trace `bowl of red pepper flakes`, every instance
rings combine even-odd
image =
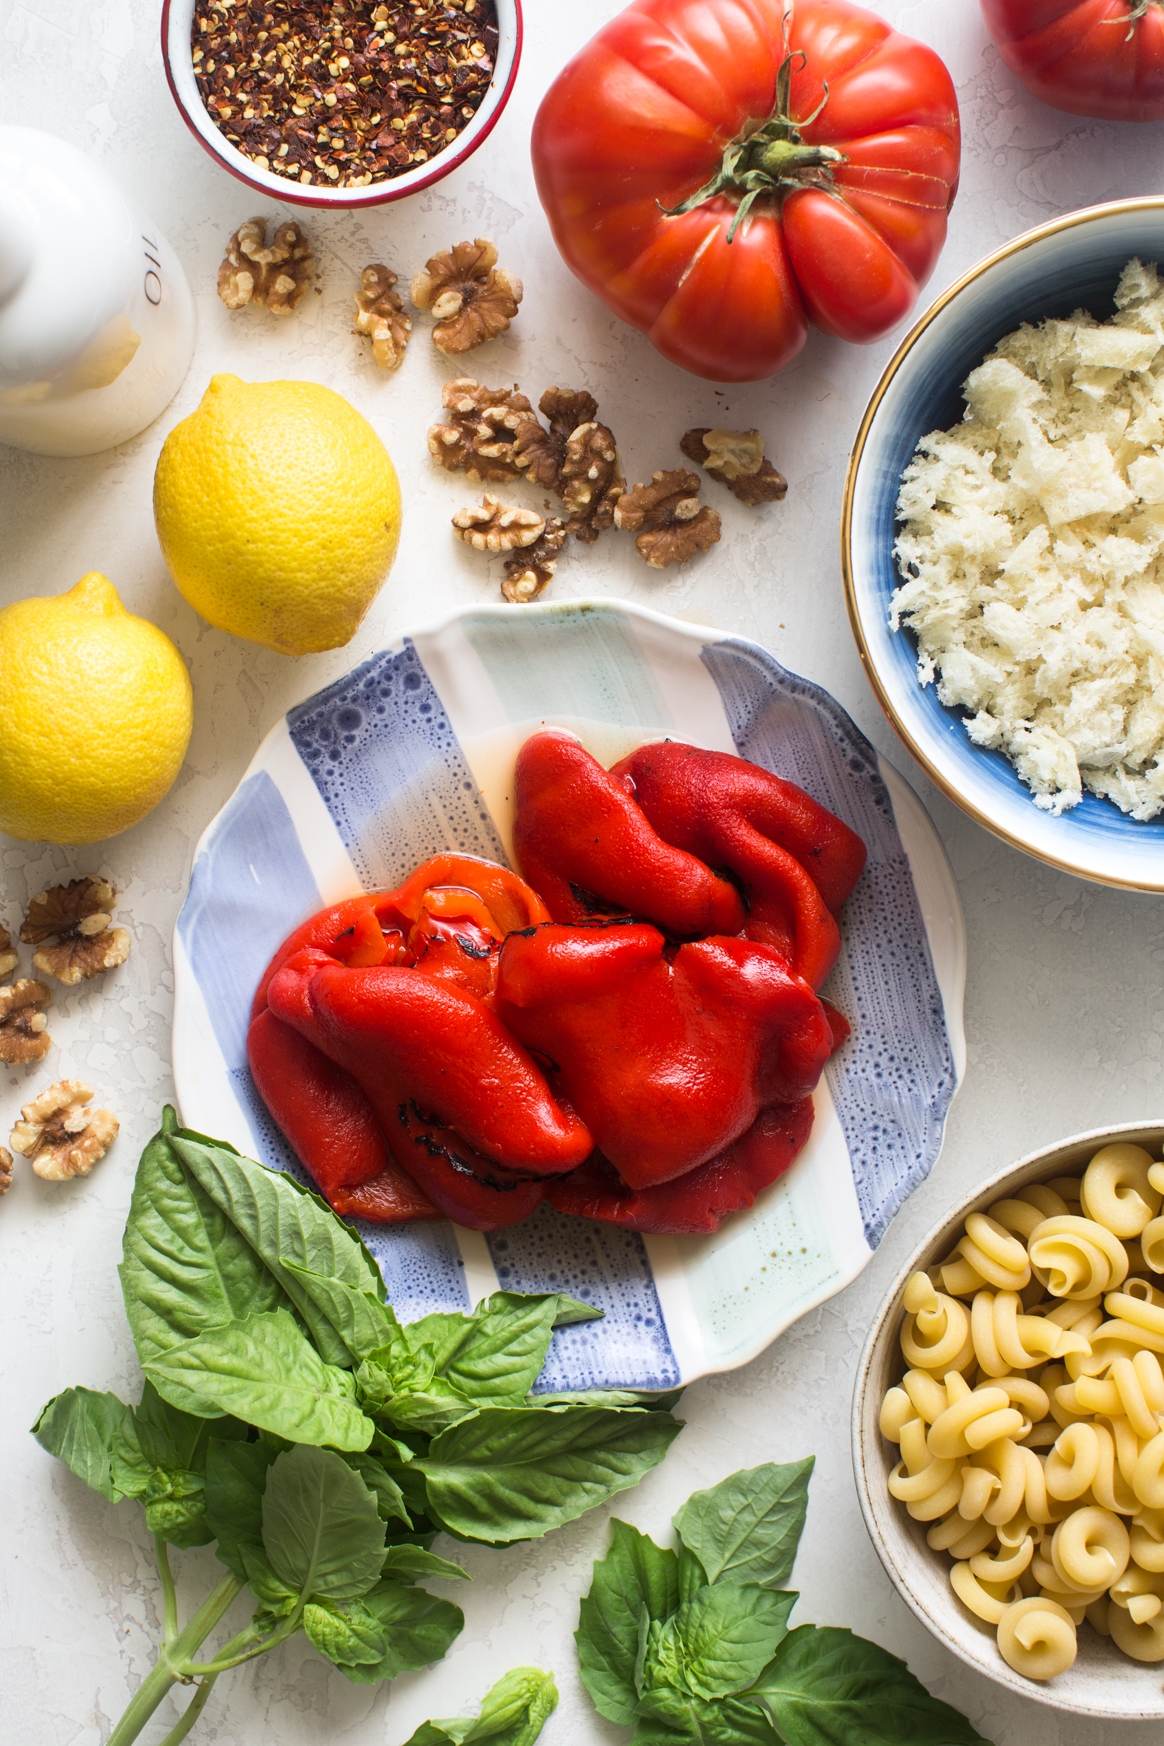
[[[187,126],[214,160],[253,189],[288,203],[346,209],[401,199],[448,175],[483,142],[501,115],[516,79],[522,40],[521,0],[256,0],[164,0],[161,31],[163,59],[170,90]]]

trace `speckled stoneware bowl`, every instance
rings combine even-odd
[[[842,917],[844,949],[826,991],[854,1021],[854,1037],[825,1070],[809,1144],[786,1176],[710,1238],[648,1237],[542,1209],[524,1223],[486,1236],[442,1222],[359,1226],[384,1271],[390,1297],[405,1318],[467,1306],[495,1288],[569,1291],[602,1307],[605,1319],[557,1333],[542,1386],[662,1389],[746,1362],[803,1312],[843,1288],[868,1261],[899,1204],[933,1166],[964,1058],[961,1019],[966,946],[956,888],[936,833],[917,799],[825,692],[787,672],[757,645],[614,601],[471,609],[401,640],[290,712],[264,740],[234,796],[200,840],[175,938],[174,1074],[184,1121],[280,1168],[297,1168],[253,1089],[244,1057],[248,1007],[261,971],[287,932],[323,905],[363,889],[395,886],[422,860],[449,847],[503,861],[511,854],[512,766],[521,742],[544,723],[570,728],[607,765],[645,741],[668,736],[745,756],[796,780],[859,831],[870,861]]]
[[[937,299],[911,330],[884,372],[859,428],[848,468],[842,520],[842,561],[851,623],[869,679],[892,725],[934,782],[972,817],[1009,843],[1067,871],[1117,887],[1164,892],[1164,818],[1141,824],[1092,794],[1058,818],[1040,810],[1004,755],[973,746],[962,725],[963,711],[943,707],[933,687],[918,684],[915,640],[907,630],[891,630],[888,604],[899,579],[893,557],[899,482],[921,436],[959,423],[964,411],[961,383],[999,340],[1024,322],[1069,315],[1082,305],[1100,320],[1114,313],[1113,295],[1124,264],[1133,256],[1164,266],[1164,197],[1142,197],[1072,212],[1017,238],[980,262]]]
[[[444,149],[404,173],[357,188],[337,186],[324,182],[302,185],[261,167],[228,140],[205,107],[192,66],[191,34],[195,0],[162,0],[161,45],[164,69],[171,94],[185,123],[208,155],[238,180],[270,199],[295,205],[342,210],[376,206],[404,198],[439,181],[471,156],[495,127],[509,99],[517,75],[523,36],[521,0],[495,0],[499,37],[493,77],[485,97],[469,122]]]
[[[1033,1182],[1079,1174],[1100,1147],[1117,1140],[1143,1146],[1159,1157],[1164,1135],[1164,1120],[1113,1126],[1078,1135],[1035,1153],[990,1178],[931,1231],[897,1273],[874,1318],[858,1366],[852,1413],[853,1460],[857,1491],[866,1528],[887,1573],[905,1602],[934,1635],[971,1667],[1025,1697],[1072,1714],[1128,1720],[1164,1720],[1164,1664],[1138,1664],[1088,1627],[1080,1628],[1077,1662],[1066,1672],[1043,1684],[1014,1673],[999,1653],[994,1629],[975,1618],[958,1600],[948,1582],[949,1556],[931,1550],[925,1540],[926,1524],[914,1521],[887,1490],[887,1479],[898,1458],[897,1448],[881,1436],[877,1422],[884,1393],[905,1373],[899,1340],[904,1314],[900,1297],[909,1275],[947,1255],[961,1232],[965,1217]]]

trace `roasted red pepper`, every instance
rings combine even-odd
[[[508,1028],[545,1062],[554,1082],[585,1121],[601,1151],[632,1189],[668,1182],[715,1157],[747,1131],[764,1105],[796,1101],[814,1088],[833,1045],[831,1028],[813,991],[769,947],[721,936],[669,949],[658,928],[631,922],[583,927],[548,925],[510,936],[502,948],[496,1009]]]
[[[636,801],[650,823],[668,842],[731,872],[740,883],[748,904],[746,935],[781,950],[799,974],[819,988],[840,951],[839,931],[833,918],[859,879],[867,855],[863,842],[848,826],[795,785],[737,757],[666,740],[646,745],[615,765],[610,775],[630,780]]]
[[[605,1158],[597,1152],[578,1170],[547,1185],[546,1198],[560,1211],[653,1234],[704,1234],[716,1231],[726,1216],[752,1206],[759,1193],[779,1178],[790,1166],[807,1141],[814,1120],[811,1097],[794,1103],[776,1105],[761,1111],[749,1129],[727,1149],[675,1181],[637,1190],[628,1188]]]
[[[514,847],[523,873],[547,904],[556,922],[579,922],[594,914],[630,913],[647,920],[679,939],[737,932],[744,925],[744,907],[735,888],[693,855],[662,840],[629,793],[629,785],[608,773],[574,738],[556,730],[535,734],[522,746],[516,761]]]

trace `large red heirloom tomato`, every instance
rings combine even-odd
[[[950,76],[936,53],[846,0],[635,0],[567,65],[542,101],[533,129],[533,158],[539,194],[565,263],[621,317],[644,332],[663,355],[700,376],[731,382],[761,379],[786,365],[804,343],[809,324],[856,343],[874,340],[908,314],[942,247],[959,169],[959,112]]]
[[[985,19],[1005,63],[1036,97],[1061,110],[1098,119],[1148,121],[1164,118],[1164,11],[1160,0],[981,0]]]

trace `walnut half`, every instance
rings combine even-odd
[[[497,266],[497,249],[489,239],[479,238],[472,242],[465,241],[430,258],[411,281],[410,294],[413,305],[432,314],[436,321],[432,336],[435,345],[449,356],[470,350],[507,330],[524,296],[520,278]]]
[[[451,519],[455,536],[478,550],[495,553],[531,546],[544,534],[545,520],[534,511],[504,504],[490,494],[485,494],[480,505],[470,506],[457,512]]]
[[[51,992],[45,984],[35,979],[21,978],[13,984],[0,987],[0,1062],[12,1065],[22,1065],[42,1060],[52,1046],[48,1033],[45,1009],[51,1000]]]
[[[728,486],[739,500],[749,506],[783,500],[787,492],[787,481],[771,464],[764,454],[763,438],[757,429],[742,432],[698,427],[687,431],[680,440],[680,448],[687,457],[703,467],[712,476]]]
[[[567,528],[557,517],[547,519],[542,535],[534,543],[506,561],[504,568],[506,573],[501,585],[503,599],[515,604],[526,604],[543,593],[554,576],[558,557],[566,539]]]
[[[355,295],[356,313],[353,331],[372,339],[373,359],[384,370],[395,370],[402,361],[411,331],[411,323],[400,296],[393,288],[398,277],[382,264],[376,263],[363,268],[358,291]]]
[[[620,497],[614,511],[614,524],[624,531],[636,534],[636,547],[649,566],[659,569],[682,563],[720,539],[722,521],[715,510],[699,503],[700,478],[688,469],[655,472],[649,485],[640,483]]]
[[[89,1173],[116,1136],[120,1126],[117,1117],[108,1109],[87,1109],[94,1090],[78,1081],[66,1080],[53,1085],[21,1109],[21,1120],[13,1126],[10,1136],[11,1148],[31,1158],[33,1171],[46,1181],[62,1181]]]
[[[516,388],[491,388],[471,378],[459,378],[444,385],[441,403],[450,415],[448,422],[431,426],[427,439],[429,452],[439,465],[449,472],[463,470],[473,483],[492,483],[516,477],[521,467],[515,449],[521,431],[530,423],[540,430],[529,399]]]
[[[34,967],[69,987],[123,964],[129,955],[132,940],[124,927],[111,927],[111,912],[117,896],[116,887],[104,880],[90,876],[45,890],[32,900],[19,935],[24,942],[42,947],[33,956]],[[41,943],[55,936],[56,943],[47,947]]]
[[[0,1146],[0,1195],[6,1193],[11,1186],[14,1160],[12,1154],[7,1148]]]
[[[294,222],[285,222],[277,227],[271,245],[266,245],[266,221],[260,217],[244,222],[229,240],[225,257],[218,270],[217,289],[220,298],[228,309],[238,309],[252,302],[266,307],[274,314],[287,315],[296,307],[314,274],[314,256],[312,246],[301,226]]]
[[[7,929],[0,925],[0,982],[9,975],[12,970],[16,968],[18,961],[18,954],[13,945],[11,935]]]

